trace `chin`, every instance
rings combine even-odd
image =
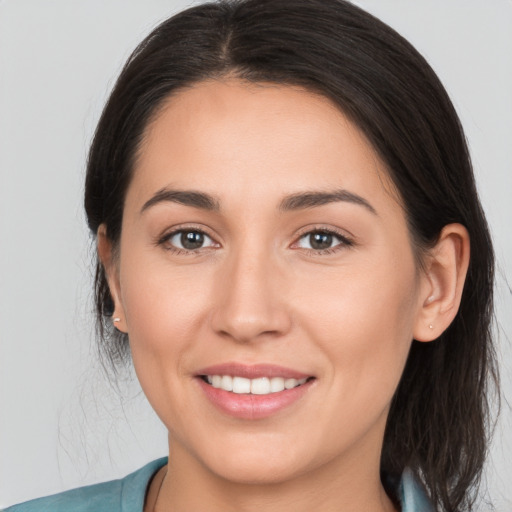
[[[310,461],[307,453],[299,453],[296,447],[279,439],[274,438],[269,440],[244,446],[234,444],[217,449],[212,453],[205,453],[202,462],[211,472],[226,480],[234,483],[255,485],[276,484],[283,483],[309,471],[315,465],[314,461]]]
[[[223,479],[233,483],[245,485],[272,485],[281,484],[291,480],[299,475],[301,471],[281,461],[257,461],[229,460],[224,459],[218,466],[209,468],[216,474]]]

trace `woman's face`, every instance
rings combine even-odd
[[[377,466],[388,409],[403,370],[426,289],[425,278],[416,267],[404,213],[387,176],[386,169],[363,135],[328,99],[297,88],[228,80],[202,82],[171,97],[147,130],[125,202],[120,251],[111,277],[120,329],[128,333],[136,372],[148,399],[168,429],[172,458],[232,481],[277,482],[325,468]]]

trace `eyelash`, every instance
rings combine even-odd
[[[339,240],[339,243],[332,247],[324,249],[314,249],[302,248],[309,256],[318,256],[334,254],[341,250],[355,246],[354,240],[341,232],[332,228],[318,227],[309,228],[298,235],[297,241],[292,244],[292,246],[296,246],[304,238],[313,234],[321,234],[333,236]]]
[[[160,246],[164,246],[165,250],[177,255],[196,255],[202,252],[209,247],[202,247],[195,250],[188,249],[184,249],[174,246],[170,244],[170,240],[175,236],[179,234],[188,233],[193,233],[200,234],[207,237],[215,243],[213,238],[205,230],[192,226],[188,226],[184,227],[179,227],[164,235],[158,239],[156,245]]]
[[[302,249],[297,246],[300,241],[306,237],[317,233],[332,236],[338,239],[339,243],[332,247],[324,249],[314,249],[302,248],[308,255],[317,256],[333,254],[345,248],[349,248],[355,245],[353,240],[340,232],[331,228],[315,227],[308,229],[300,234],[292,245],[293,250]],[[202,229],[191,226],[180,227],[164,235],[158,239],[156,245],[163,246],[167,250],[177,255],[197,255],[210,247],[201,247],[197,249],[184,249],[171,245],[170,241],[175,235],[186,233],[196,233],[209,238],[213,243],[217,243],[209,234]]]

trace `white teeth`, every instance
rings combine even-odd
[[[264,395],[291,389],[305,383],[307,378],[298,380],[293,378],[287,379],[280,377],[276,377],[270,378],[264,377],[252,379],[237,376],[233,377],[228,375],[207,375],[206,381],[214,387],[233,392],[237,394],[251,394]]]
[[[246,378],[240,377],[233,377],[233,380],[232,391],[237,394],[250,393],[251,389],[251,380]]]
[[[270,392],[279,392],[284,390],[285,388],[285,379],[280,377],[275,377],[271,379],[270,380]]]
[[[291,389],[297,386],[298,382],[296,379],[290,378],[292,379],[286,379],[284,383],[286,389]]]
[[[221,384],[221,388],[224,390],[228,391],[232,391],[233,387],[233,378],[230,376],[224,375],[226,376],[222,376]]]
[[[251,382],[251,393],[260,395],[269,394],[270,392],[270,382],[268,378],[264,377],[262,378],[252,379]]]

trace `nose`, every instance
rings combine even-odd
[[[217,334],[231,339],[239,343],[249,343],[257,340],[280,337],[288,332],[291,326],[291,318],[287,299],[284,270],[271,256],[262,252],[246,254],[251,251],[241,251],[227,259],[222,270],[218,275],[218,284],[214,307],[211,319],[212,327]]]

